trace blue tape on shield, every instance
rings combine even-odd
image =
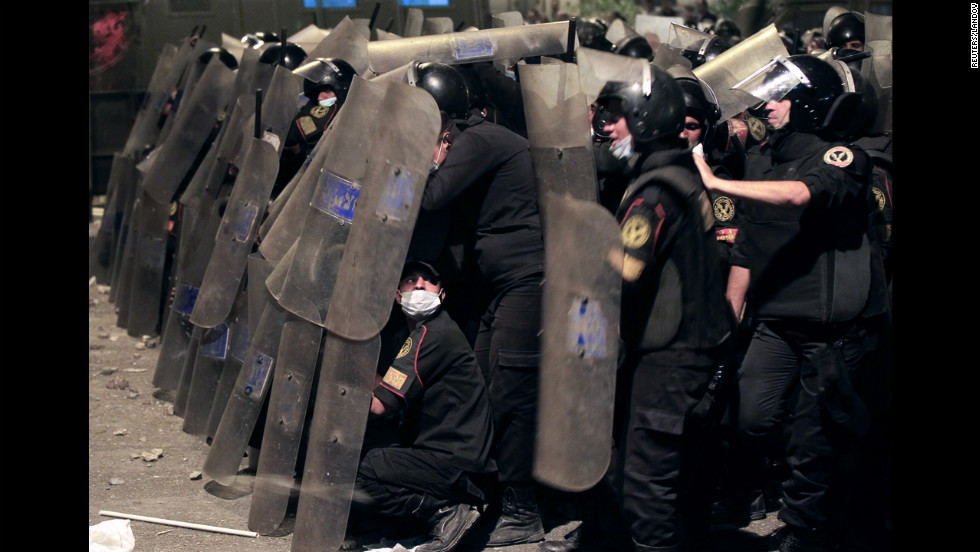
[[[263,398],[269,378],[274,360],[272,357],[256,352],[254,356],[242,369],[246,375],[242,391],[246,396],[259,400]]]
[[[467,60],[479,58],[486,58],[493,57],[495,49],[488,33],[479,33],[479,35],[474,37],[454,37],[452,40],[452,45],[454,57],[458,60]]]
[[[325,171],[320,177],[311,205],[317,209],[337,219],[343,223],[350,224],[353,218],[357,200],[359,196],[361,187],[357,184]]]
[[[607,354],[606,334],[607,330],[607,321],[601,310],[600,304],[585,298],[574,298],[568,313],[569,327],[566,342],[566,348],[576,356],[588,358],[605,358]]]
[[[415,194],[414,181],[413,176],[403,169],[395,168],[390,175],[386,184],[376,212],[383,220],[405,221],[409,218]]]
[[[206,331],[202,338],[199,350],[202,356],[209,358],[222,360],[226,358],[228,349],[228,338],[229,334],[227,324],[222,323],[217,326]]]
[[[193,310],[200,288],[188,285],[183,283],[178,285],[176,290],[172,308],[178,313],[186,316],[190,316]]]
[[[228,230],[234,240],[241,242],[248,241],[251,234],[252,226],[258,215],[258,206],[246,204],[235,210],[229,222],[229,226]]]

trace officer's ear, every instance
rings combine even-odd
[[[401,293],[398,287],[395,290],[395,302],[399,305],[401,304],[402,300]]]

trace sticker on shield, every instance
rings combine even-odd
[[[222,360],[226,358],[228,349],[228,338],[229,334],[227,324],[222,323],[217,326],[206,331],[201,339],[200,348],[200,352],[202,356],[209,358]]]
[[[383,190],[383,194],[380,200],[376,213],[384,220],[406,221],[409,217],[415,193],[413,184],[414,178],[407,170],[395,168],[391,172]]]
[[[342,223],[348,224],[352,222],[357,200],[359,196],[361,186],[341,177],[325,171],[320,177],[311,204],[315,208],[338,220]]]
[[[176,289],[173,304],[173,309],[181,315],[190,316],[193,310],[200,288],[186,284],[179,284]]]
[[[600,304],[583,297],[575,297],[568,312],[568,333],[566,339],[566,346],[568,350],[579,357],[592,358],[605,358],[607,354],[607,345],[606,341],[607,325],[606,319],[602,312]]]
[[[495,49],[488,33],[473,33],[478,36],[468,37],[463,37],[457,36],[452,39],[452,45],[454,56],[457,60],[467,60],[479,58],[488,58],[494,55]]]
[[[273,357],[268,356],[260,352],[256,352],[254,357],[241,368],[246,375],[243,388],[243,393],[247,396],[256,400],[261,400],[264,396],[274,360]]]
[[[229,223],[229,232],[234,240],[239,242],[243,242],[247,241],[251,233],[252,226],[258,215],[258,205],[245,204],[235,211]]]

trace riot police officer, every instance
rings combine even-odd
[[[783,504],[777,516],[787,525],[774,536],[773,551],[824,550],[841,537],[833,533],[830,519],[846,498],[839,478],[843,469],[838,463],[868,430],[868,411],[861,397],[854,391],[852,379],[859,371],[867,320],[884,310],[884,281],[880,260],[876,262],[867,235],[868,212],[866,199],[871,167],[869,156],[857,146],[835,140],[827,122],[848,114],[831,112],[848,104],[835,101],[844,93],[839,76],[829,64],[813,56],[799,55],[775,59],[740,87],[766,103],[769,124],[776,129],[770,140],[749,157],[744,181],[717,178],[703,161],[695,159],[707,188],[742,198],[742,224],[736,239],[728,295],[736,313],[747,300],[756,324],[741,366],[739,384],[739,450],[744,453],[780,437],[779,421],[784,414],[792,416],[786,455],[792,473],[782,486]],[[760,461],[742,462],[739,478],[748,485],[760,483]]]

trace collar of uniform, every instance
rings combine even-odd
[[[674,148],[672,149],[660,150],[648,154],[640,159],[638,171],[642,173],[655,168],[672,165],[694,166],[693,161],[691,148]]]
[[[825,150],[828,143],[818,135],[800,132],[794,129],[778,129],[769,140],[768,146],[772,148],[772,154],[774,162],[781,163],[803,158]]]

